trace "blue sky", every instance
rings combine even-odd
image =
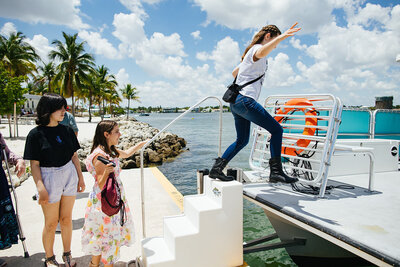
[[[268,56],[269,66],[260,101],[270,94],[331,93],[341,98],[345,105],[374,105],[375,96],[394,96],[394,104],[400,104],[400,63],[395,60],[400,54],[400,1],[328,0],[122,0],[34,0],[28,6],[24,0],[0,0],[0,33],[5,36],[14,31],[20,31],[27,37],[27,41],[36,48],[44,61],[48,61],[47,55],[53,48],[51,42],[56,39],[63,41],[62,32],[79,35],[79,40],[87,42],[86,50],[94,55],[97,65],[105,65],[115,75],[121,87],[128,83],[138,88],[142,106],[189,106],[206,96],[213,95],[221,97],[227,84],[232,81],[231,72],[240,61],[241,54],[259,28],[267,24],[275,24],[283,31],[297,21],[302,29],[295,37],[285,40]]]

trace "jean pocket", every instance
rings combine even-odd
[[[238,114],[239,115],[244,115],[248,113],[248,108],[246,106],[246,98],[244,97],[240,97],[242,98],[237,99],[235,103],[235,104],[232,105],[232,111]]]

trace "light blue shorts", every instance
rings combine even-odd
[[[78,175],[75,166],[71,160],[63,166],[59,167],[40,167],[43,183],[48,193],[49,197],[49,203],[55,203],[61,200],[61,196],[76,196],[77,192],[78,179]]]

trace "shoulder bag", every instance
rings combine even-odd
[[[261,76],[257,78],[242,85],[240,85],[236,84],[237,75],[235,78],[232,84],[228,86],[228,88],[226,92],[224,93],[223,98],[224,101],[230,103],[235,103],[237,97],[240,91],[241,90],[248,85],[249,85],[257,81],[262,78],[265,74],[262,74]]]
[[[123,201],[118,183],[113,172],[110,173],[102,190],[101,191],[101,206],[102,212],[108,216],[112,216],[120,212],[120,225],[123,226],[125,222],[126,218],[125,206]]]

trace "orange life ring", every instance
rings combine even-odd
[[[287,101],[283,107],[276,110],[276,114],[275,119],[276,121],[281,122],[286,116],[278,116],[282,114],[287,114],[293,110],[301,110],[306,115],[316,116],[318,114],[314,108],[298,107],[300,108],[292,107],[289,106],[293,106],[314,106],[310,100],[303,98],[296,98]],[[285,154],[295,156],[300,154],[305,149],[298,149],[290,147],[286,147],[282,146],[282,154]],[[305,125],[313,126],[317,126],[318,119],[316,118],[305,117]],[[296,146],[301,147],[306,147],[310,144],[311,140],[305,139],[299,139],[295,144]],[[303,131],[303,135],[314,135],[316,131],[316,128],[305,127]],[[284,107],[288,106],[290,107]]]

